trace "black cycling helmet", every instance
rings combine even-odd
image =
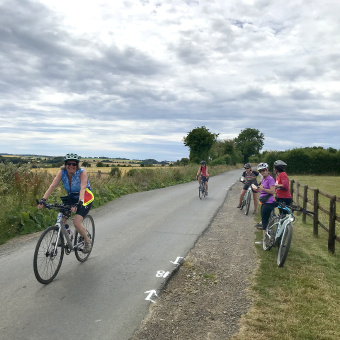
[[[206,163],[203,159],[200,163],[202,165],[206,165]]]
[[[68,153],[70,154],[66,154],[64,158],[64,162],[66,163],[67,161],[72,160],[76,161],[78,164],[80,160],[80,156],[74,153]]]
[[[286,171],[285,170],[285,169],[287,165],[286,163],[281,160],[278,160],[274,162],[274,170],[276,170],[280,172]]]
[[[244,166],[245,169],[251,168],[251,165],[248,163],[247,162]]]

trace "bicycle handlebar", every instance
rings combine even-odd
[[[300,207],[299,209],[297,206],[293,205],[288,205],[284,202],[276,202],[278,203],[278,207],[280,210],[280,208],[282,209],[287,208],[292,210],[293,211],[303,212],[304,213],[314,214],[316,213],[312,212]]]
[[[65,205],[57,203],[52,204],[48,203],[45,201],[39,201],[37,198],[36,201],[38,205],[41,204],[46,208],[50,210],[51,209],[55,208],[57,209],[61,209],[67,212],[70,212],[73,206]]]

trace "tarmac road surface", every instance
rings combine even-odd
[[[181,263],[198,238],[208,226],[223,203],[229,189],[240,177],[242,170],[234,170],[209,178],[209,197],[199,200],[198,195],[198,183],[193,182],[145,192],[127,195],[90,212],[96,223],[96,236],[93,250],[88,260],[82,264],[78,262],[73,253],[64,257],[63,263],[57,276],[53,282],[47,285],[43,285],[36,281],[33,271],[33,256],[36,243],[40,233],[16,239],[0,247],[0,339],[56,339],[67,338],[129,340],[147,313],[150,304],[156,303],[162,287],[171,274]]]

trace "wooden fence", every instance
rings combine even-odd
[[[340,202],[340,198],[335,196],[330,195],[318,189],[309,187],[307,185],[301,186],[299,182],[295,182],[294,180],[290,180],[290,188],[294,203],[299,207],[309,210],[307,204],[312,205],[314,214],[302,213],[302,220],[305,224],[307,215],[313,219],[313,234],[318,237],[318,227],[320,226],[328,232],[328,249],[331,253],[335,253],[335,241],[340,242],[340,238],[336,234],[336,221],[340,223],[340,217],[336,210],[336,202]],[[322,206],[320,202],[320,196],[326,197],[329,201],[329,210]],[[319,218],[319,213],[320,211],[328,216],[328,226],[321,222]]]

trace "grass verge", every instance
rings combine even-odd
[[[262,247],[256,245],[259,262],[257,271],[252,279],[252,283],[249,292],[253,300],[253,305],[250,311],[241,318],[241,330],[230,339],[235,340],[246,340],[250,339],[273,340],[332,340],[339,339],[340,329],[340,305],[338,299],[340,292],[340,244],[336,242],[336,253],[333,255],[328,252],[327,245],[328,233],[320,230],[319,237],[313,237],[312,219],[307,219],[307,223],[303,224],[300,216],[296,216],[291,247],[284,268],[278,268],[276,264],[277,248],[273,248],[269,251],[263,251]],[[322,184],[325,179],[321,177],[321,182],[313,178],[313,187],[328,191]],[[256,239],[261,239],[263,232],[259,231],[256,235]],[[311,178],[305,178],[306,185]]]

